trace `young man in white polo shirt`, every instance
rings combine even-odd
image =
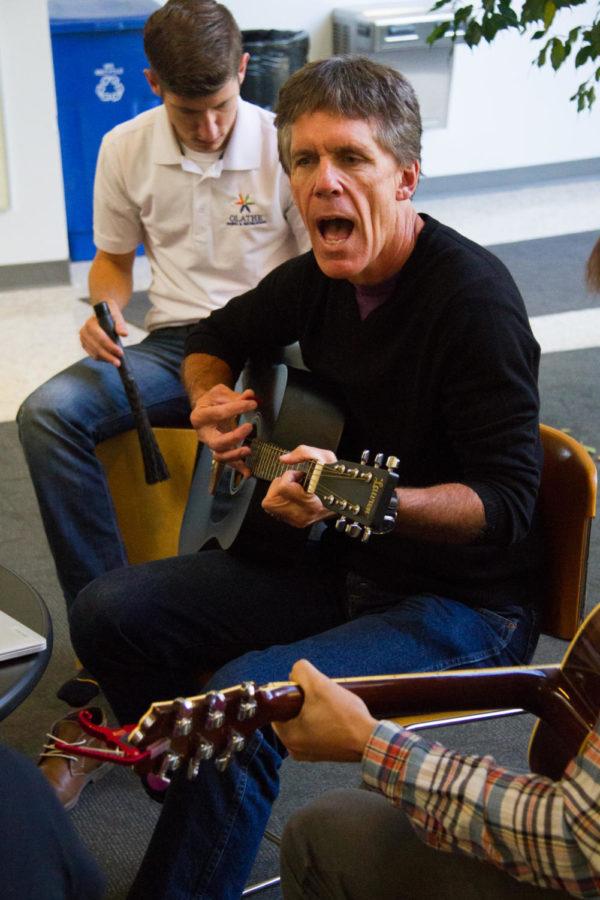
[[[178,375],[188,326],[254,285],[271,269],[309,246],[278,157],[272,114],[239,99],[249,56],[242,52],[241,34],[229,10],[212,0],[170,0],[145,23],[144,44],[150,67],[146,74],[152,90],[164,103],[113,129],[102,141],[94,191],[94,234],[97,251],[89,275],[90,302],[108,301],[119,335],[127,335],[123,312],[132,294],[132,266],[137,245],[143,243],[151,266],[150,311],[145,322],[150,335],[126,353],[153,425],[188,425],[189,405]],[[18,414],[20,435],[67,605],[92,578],[127,562],[103,470],[94,453],[96,443],[133,427],[131,412],[117,371],[122,353],[90,316],[79,334],[88,357],[50,380],[27,399]]]

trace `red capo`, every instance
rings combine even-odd
[[[128,725],[115,729],[93,724],[91,713],[87,710],[81,710],[76,718],[84,731],[104,744],[107,749],[88,747],[77,744],[73,744],[54,738],[54,744],[57,750],[78,756],[83,756],[114,763],[119,765],[132,766],[144,760],[156,756],[158,748],[154,745],[151,749],[139,750],[125,740],[127,736],[136,726]],[[164,752],[163,746],[159,752]]]

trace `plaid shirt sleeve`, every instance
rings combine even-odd
[[[585,743],[579,756],[570,763],[559,783],[538,775],[512,773],[498,766],[491,757],[461,756],[389,722],[380,722],[374,731],[363,754],[363,779],[403,809],[420,838],[428,845],[443,851],[463,853],[492,863],[517,879],[543,887],[561,889],[578,897],[600,897],[600,721]]]

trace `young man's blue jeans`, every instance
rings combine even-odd
[[[50,379],[27,398],[18,413],[19,434],[35,490],[47,537],[67,603],[71,604],[81,589],[98,575],[128,563],[103,468],[93,451],[97,443],[134,427],[133,416],[117,369],[110,364],[86,358]],[[126,348],[128,362],[153,425],[184,427],[189,424],[189,404],[179,376],[188,326],[183,326],[155,330],[139,344]]]
[[[332,677],[423,671],[464,666],[510,665],[529,661],[538,636],[535,611],[515,606],[495,611],[472,608],[441,596],[401,596],[384,591],[354,574],[337,575],[310,546],[303,559],[291,567],[266,566],[217,549],[122,569],[99,578],[81,593],[71,611],[71,636],[80,659],[98,679],[120,722],[136,722],[153,701],[171,699],[254,680],[258,683],[286,679],[294,662],[303,656]],[[159,821],[130,896],[139,900],[239,899],[278,791],[278,771],[284,752],[270,728],[256,734],[222,775],[211,762],[204,763],[196,780],[188,781],[184,772],[173,777]],[[201,686],[201,673],[215,673]]]

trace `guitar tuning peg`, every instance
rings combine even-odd
[[[175,701],[176,707],[176,717],[173,730],[174,736],[187,736],[191,732],[193,723],[192,719],[193,705],[187,698],[179,698]]]
[[[208,760],[213,756],[214,748],[212,744],[204,739],[201,739],[194,755],[190,760],[188,764],[187,775],[188,780],[192,780],[198,775],[201,763]]]
[[[362,526],[355,522],[353,522],[346,525],[345,532],[352,538],[357,538],[361,536],[363,531]]]
[[[220,773],[224,772],[227,768],[232,758],[232,753],[229,749],[222,754],[218,757],[216,757],[214,762],[215,766]]]
[[[361,463],[364,465],[368,465],[370,457],[370,450],[366,449],[361,453]]]
[[[336,531],[340,532],[344,532],[346,530],[347,520],[345,516],[340,516],[337,520],[334,527],[335,527]]]
[[[390,510],[394,511],[397,509],[398,505],[398,496],[394,493],[393,493],[389,501],[389,506]]]
[[[393,471],[397,470],[400,464],[400,459],[395,456],[392,455],[388,456],[385,464],[387,469]]]
[[[209,706],[206,718],[205,726],[207,730],[213,730],[221,727],[224,723],[225,717],[224,711],[218,708],[218,704],[225,702],[224,694],[214,691],[209,694],[207,700]]]
[[[230,737],[229,747],[233,753],[241,752],[244,749],[246,742],[244,737],[239,733],[233,730]]]
[[[378,468],[382,466],[384,462],[384,454],[382,453],[378,453],[375,457],[374,463],[374,467]]]
[[[385,515],[383,519],[383,527],[384,525],[383,531],[389,531],[393,529],[395,525],[396,521],[395,515]]]
[[[257,708],[257,702],[255,698],[256,686],[254,682],[247,681],[242,683],[243,694],[238,707],[237,717],[240,722],[251,718],[255,715]]]
[[[367,543],[370,538],[372,533],[372,529],[370,527],[366,526],[365,525],[361,538],[361,543]]]
[[[170,775],[180,766],[182,759],[180,755],[175,753],[167,753],[164,757],[157,775],[157,777],[170,784]]]
[[[129,743],[136,745],[140,743],[144,739],[144,733],[140,728],[136,728],[129,734],[128,739]]]

